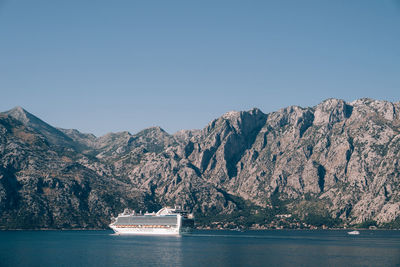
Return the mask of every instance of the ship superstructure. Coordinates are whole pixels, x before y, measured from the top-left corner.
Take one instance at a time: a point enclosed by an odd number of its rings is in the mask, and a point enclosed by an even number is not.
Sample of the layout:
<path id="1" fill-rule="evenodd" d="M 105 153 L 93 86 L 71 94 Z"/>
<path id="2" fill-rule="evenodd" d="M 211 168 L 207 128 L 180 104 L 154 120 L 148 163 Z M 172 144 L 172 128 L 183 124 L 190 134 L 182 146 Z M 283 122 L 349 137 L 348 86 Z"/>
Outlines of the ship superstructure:
<path id="1" fill-rule="evenodd" d="M 194 227 L 194 219 L 193 215 L 177 207 L 173 208 L 168 207 L 164 207 L 156 213 L 152 213 L 138 214 L 126 208 L 124 212 L 118 215 L 109 226 L 118 234 L 132 234 L 155 235 L 177 235 L 188 232 Z"/>

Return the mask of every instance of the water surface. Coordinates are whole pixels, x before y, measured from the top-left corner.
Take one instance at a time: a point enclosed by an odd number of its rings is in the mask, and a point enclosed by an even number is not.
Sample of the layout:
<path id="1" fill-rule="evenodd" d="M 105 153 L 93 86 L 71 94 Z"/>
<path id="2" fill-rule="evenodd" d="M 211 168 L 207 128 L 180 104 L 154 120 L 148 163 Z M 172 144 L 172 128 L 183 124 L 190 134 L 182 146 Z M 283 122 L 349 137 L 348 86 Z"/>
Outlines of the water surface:
<path id="1" fill-rule="evenodd" d="M 244 232 L 224 231 L 196 231 L 189 235 L 177 237 L 153 236 L 114 236 L 111 231 L 0 231 L 0 266 L 400 266 L 400 231 L 361 231 L 359 236 L 348 236 L 346 231 L 335 231 L 323 230 L 319 231 L 299 230 L 273 230 L 269 231 L 248 231 Z"/>

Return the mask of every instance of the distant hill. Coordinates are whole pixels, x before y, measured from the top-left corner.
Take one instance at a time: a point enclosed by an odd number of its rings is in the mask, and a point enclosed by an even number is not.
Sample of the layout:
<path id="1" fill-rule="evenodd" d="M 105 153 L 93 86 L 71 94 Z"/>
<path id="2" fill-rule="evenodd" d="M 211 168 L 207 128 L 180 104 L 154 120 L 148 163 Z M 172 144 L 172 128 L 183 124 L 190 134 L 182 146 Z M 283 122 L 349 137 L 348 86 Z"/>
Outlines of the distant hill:
<path id="1" fill-rule="evenodd" d="M 106 228 L 111 217 L 128 206 L 139 211 L 153 211 L 165 205 L 182 205 L 196 214 L 198 226 L 206 227 L 233 228 L 237 226 L 259 228 L 279 228 L 342 227 L 347 225 L 392 227 L 400 222 L 400 104 L 370 99 L 360 99 L 350 103 L 336 99 L 329 99 L 316 106 L 306 108 L 291 106 L 266 115 L 260 109 L 238 112 L 229 112 L 211 122 L 202 130 L 181 131 L 171 136 L 159 127 L 148 128 L 136 134 L 126 132 L 112 133 L 99 137 L 72 129 L 55 128 L 19 107 L 0 114 L 0 229 L 32 228 Z"/>

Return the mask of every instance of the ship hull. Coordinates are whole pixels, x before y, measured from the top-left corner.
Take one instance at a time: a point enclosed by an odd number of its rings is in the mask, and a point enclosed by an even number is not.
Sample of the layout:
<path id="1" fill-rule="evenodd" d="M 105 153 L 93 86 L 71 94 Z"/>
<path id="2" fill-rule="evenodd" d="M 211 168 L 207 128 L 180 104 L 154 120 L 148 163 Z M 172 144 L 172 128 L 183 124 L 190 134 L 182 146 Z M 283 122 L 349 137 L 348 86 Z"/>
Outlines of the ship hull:
<path id="1" fill-rule="evenodd" d="M 110 228 L 118 235 L 167 235 L 174 236 L 182 234 L 188 233 L 192 230 L 189 228 L 171 228 L 167 229 L 163 228 L 147 228 L 127 227 L 123 228 L 117 227 L 110 225 Z"/>

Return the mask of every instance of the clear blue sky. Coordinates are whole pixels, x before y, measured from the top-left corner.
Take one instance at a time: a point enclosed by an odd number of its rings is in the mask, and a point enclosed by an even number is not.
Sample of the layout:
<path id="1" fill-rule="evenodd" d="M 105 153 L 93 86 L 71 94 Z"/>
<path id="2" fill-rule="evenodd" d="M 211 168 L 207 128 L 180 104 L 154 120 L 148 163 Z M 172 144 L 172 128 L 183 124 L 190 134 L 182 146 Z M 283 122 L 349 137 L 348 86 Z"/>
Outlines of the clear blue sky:
<path id="1" fill-rule="evenodd" d="M 396 101 L 400 101 L 400 2 L 395 0 L 263 1 L 164 1 L 80 1 L 0 0 L 0 110 L 4 111 L 19 105 L 53 125 L 101 135 L 109 132 L 127 130 L 133 133 L 150 126 L 160 126 L 171 133 L 181 129 L 203 128 L 210 121 L 231 110 L 246 110 L 257 107 L 267 113 L 290 105 L 313 106 L 327 98 L 334 97 L 350 101 L 364 97 Z"/>

